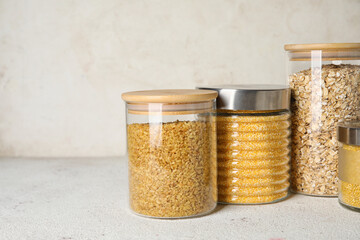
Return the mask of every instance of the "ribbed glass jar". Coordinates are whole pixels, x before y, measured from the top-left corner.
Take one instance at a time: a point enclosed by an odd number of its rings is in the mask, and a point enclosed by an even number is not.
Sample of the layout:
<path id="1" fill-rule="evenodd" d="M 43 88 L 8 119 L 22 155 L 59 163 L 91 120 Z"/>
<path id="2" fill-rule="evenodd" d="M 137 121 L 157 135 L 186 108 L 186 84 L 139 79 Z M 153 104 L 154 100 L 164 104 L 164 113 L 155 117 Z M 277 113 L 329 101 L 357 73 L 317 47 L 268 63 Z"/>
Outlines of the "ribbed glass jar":
<path id="1" fill-rule="evenodd" d="M 284 110 L 282 111 L 244 112 L 236 111 L 220 111 L 217 113 L 218 165 L 218 190 L 219 202 L 229 203 L 250 204 L 267 203 L 281 200 L 287 196 L 289 184 L 289 163 L 290 159 L 289 152 L 290 120 L 290 115 L 289 111 Z"/>
<path id="2" fill-rule="evenodd" d="M 131 210 L 139 215 L 160 218 L 180 218 L 198 216 L 209 213 L 216 207 L 217 197 L 216 178 L 217 174 L 216 155 L 216 126 L 214 114 L 214 103 L 217 93 L 213 91 L 197 90 L 155 90 L 149 91 L 130 92 L 123 94 L 123 98 L 126 102 L 127 110 L 127 133 L 129 180 L 129 199 Z"/>
<path id="3" fill-rule="evenodd" d="M 200 88 L 205 89 L 217 90 L 219 94 L 217 101 L 217 113 L 216 120 L 217 124 L 218 174 L 218 201 L 222 203 L 239 204 L 259 204 L 277 202 L 287 197 L 289 185 L 290 133 L 289 89 L 284 87 L 267 85 L 237 85 L 235 86 L 223 86 L 212 88 Z"/>

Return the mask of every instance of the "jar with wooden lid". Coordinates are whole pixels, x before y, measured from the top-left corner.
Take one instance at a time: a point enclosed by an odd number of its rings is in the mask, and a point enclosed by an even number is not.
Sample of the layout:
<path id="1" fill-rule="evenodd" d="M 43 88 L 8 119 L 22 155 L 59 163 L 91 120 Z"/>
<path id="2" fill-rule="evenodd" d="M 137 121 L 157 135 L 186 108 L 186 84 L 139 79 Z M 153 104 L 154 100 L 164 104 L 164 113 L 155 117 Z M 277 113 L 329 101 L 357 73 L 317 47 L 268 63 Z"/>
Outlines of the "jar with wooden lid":
<path id="1" fill-rule="evenodd" d="M 218 92 L 216 121 L 217 125 L 218 177 L 218 201 L 222 203 L 237 204 L 260 204 L 276 202 L 286 198 L 288 194 L 289 182 L 289 172 L 290 114 L 289 110 L 290 98 L 290 92 L 288 87 L 272 85 L 227 85 L 214 87 L 201 87 L 200 89 L 214 90 Z"/>
<path id="2" fill-rule="evenodd" d="M 343 121 L 352 121 L 358 119 L 360 106 L 360 43 L 331 43 L 329 44 L 290 44 L 285 46 L 288 58 L 288 78 L 292 96 L 291 106 L 292 116 L 292 144 L 291 167 L 291 187 L 292 191 L 308 195 L 321 196 L 338 196 L 338 152 L 339 146 L 336 135 L 336 125 Z"/>
<path id="3" fill-rule="evenodd" d="M 135 213 L 144 216 L 159 218 L 179 218 L 197 216 L 207 214 L 215 208 L 217 200 L 216 174 L 216 125 L 213 116 L 217 91 L 193 90 L 156 90 L 129 92 L 123 94 L 122 98 L 126 101 L 127 115 L 127 134 L 128 156 L 130 208 Z"/>
<path id="4" fill-rule="evenodd" d="M 339 150 L 339 163 L 338 167 L 339 183 L 339 196 L 338 196 L 340 204 L 352 210 L 359 211 L 360 213 L 360 124 L 359 120 L 354 122 L 348 122 L 339 124 L 338 129 L 338 140 L 340 145 Z"/>

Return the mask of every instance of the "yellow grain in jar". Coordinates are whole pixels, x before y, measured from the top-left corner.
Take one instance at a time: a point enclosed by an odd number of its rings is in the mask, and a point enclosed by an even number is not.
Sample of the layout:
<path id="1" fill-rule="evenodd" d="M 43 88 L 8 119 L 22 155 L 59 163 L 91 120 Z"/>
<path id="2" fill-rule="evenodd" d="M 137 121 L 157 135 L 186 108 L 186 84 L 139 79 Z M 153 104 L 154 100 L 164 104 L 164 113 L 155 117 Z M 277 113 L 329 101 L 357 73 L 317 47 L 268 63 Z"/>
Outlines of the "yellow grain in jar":
<path id="1" fill-rule="evenodd" d="M 356 211 L 360 211 L 360 122 L 356 121 L 357 122 L 351 122 L 339 124 L 338 129 L 338 139 L 340 143 L 339 154 L 339 164 L 338 169 L 340 182 L 339 191 L 339 202 L 344 206 L 351 209 Z"/>
<path id="2" fill-rule="evenodd" d="M 287 197 L 289 185 L 289 169 L 290 153 L 289 146 L 290 142 L 289 138 L 290 134 L 289 89 L 285 87 L 272 85 L 239 85 L 235 86 L 223 86 L 211 88 L 200 88 L 218 91 L 217 106 L 217 115 L 216 119 L 217 125 L 218 195 L 218 201 L 222 203 L 239 204 L 259 204 L 279 201 Z"/>
<path id="3" fill-rule="evenodd" d="M 217 201 L 216 124 L 214 115 L 216 92 L 211 91 L 188 89 L 166 89 L 162 90 L 148 90 L 123 93 L 122 97 L 126 102 L 128 160 L 129 180 L 129 207 L 137 215 L 158 218 L 179 218 L 203 216 L 215 209 Z"/>

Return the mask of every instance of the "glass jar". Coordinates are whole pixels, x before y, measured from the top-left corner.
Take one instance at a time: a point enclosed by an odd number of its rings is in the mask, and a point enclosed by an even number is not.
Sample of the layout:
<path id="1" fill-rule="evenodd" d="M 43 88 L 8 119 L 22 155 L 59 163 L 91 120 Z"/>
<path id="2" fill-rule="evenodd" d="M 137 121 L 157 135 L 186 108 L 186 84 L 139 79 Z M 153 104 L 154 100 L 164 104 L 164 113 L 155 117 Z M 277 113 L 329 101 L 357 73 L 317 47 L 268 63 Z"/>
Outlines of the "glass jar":
<path id="1" fill-rule="evenodd" d="M 292 96 L 291 106 L 292 116 L 292 144 L 291 167 L 291 187 L 292 191 L 309 195 L 322 196 L 338 196 L 338 144 L 336 136 L 336 125 L 342 121 L 350 121 L 358 119 L 360 100 L 360 43 L 338 43 L 336 44 L 297 44 L 285 45 L 288 57 L 288 78 Z"/>
<path id="2" fill-rule="evenodd" d="M 216 90 L 218 94 L 217 103 L 217 114 L 216 118 L 217 126 L 218 174 L 218 201 L 222 203 L 241 204 L 261 204 L 279 201 L 287 197 L 289 185 L 289 165 L 290 157 L 289 153 L 290 119 L 289 105 L 290 101 L 290 92 L 289 88 L 273 85 L 232 85 L 234 86 L 202 87 L 200 89 Z"/>
<path id="3" fill-rule="evenodd" d="M 356 121 L 357 122 L 351 122 L 343 123 L 338 126 L 338 140 L 340 144 L 339 153 L 339 164 L 338 168 L 339 178 L 339 200 L 340 204 L 344 206 L 353 210 L 360 211 L 360 122 Z"/>
<path id="4" fill-rule="evenodd" d="M 201 215 L 211 212 L 216 206 L 217 199 L 216 176 L 216 126 L 213 115 L 217 93 L 213 91 L 197 90 L 152 90 L 123 93 L 122 98 L 126 101 L 127 113 L 127 133 L 129 181 L 130 209 L 139 215 L 160 218 L 181 218 Z"/>

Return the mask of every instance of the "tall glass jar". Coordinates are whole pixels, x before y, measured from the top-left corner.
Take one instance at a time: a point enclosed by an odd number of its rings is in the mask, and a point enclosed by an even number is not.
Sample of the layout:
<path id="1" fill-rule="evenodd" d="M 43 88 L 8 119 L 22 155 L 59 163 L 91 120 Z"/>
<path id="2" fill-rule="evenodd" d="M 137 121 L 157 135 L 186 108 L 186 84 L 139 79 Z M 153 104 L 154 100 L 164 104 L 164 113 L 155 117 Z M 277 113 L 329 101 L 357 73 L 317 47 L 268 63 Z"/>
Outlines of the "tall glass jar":
<path id="1" fill-rule="evenodd" d="M 290 92 L 288 88 L 274 85 L 232 85 L 234 86 L 202 87 L 200 89 L 216 90 L 218 94 L 217 103 L 217 138 L 218 160 L 218 197 L 220 203 L 243 204 L 261 204 L 279 201 L 287 197 L 289 185 L 289 164 L 290 158 L 289 154 L 290 118 L 289 106 L 290 102 Z"/>
<path id="2" fill-rule="evenodd" d="M 130 207 L 132 211 L 140 215 L 161 218 L 179 218 L 195 216 L 206 214 L 215 208 L 217 200 L 216 175 L 216 126 L 213 114 L 215 106 L 214 102 L 217 95 L 216 91 L 194 90 L 151 90 L 123 93 L 122 98 L 126 101 L 127 113 L 127 133 L 129 180 Z"/>
<path id="3" fill-rule="evenodd" d="M 360 43 L 339 43 L 335 44 L 297 44 L 285 45 L 288 58 L 288 78 L 292 95 L 291 109 L 292 113 L 292 143 L 291 178 L 291 187 L 293 191 L 309 195 L 324 196 L 336 196 L 338 192 L 338 145 L 336 135 L 336 127 L 338 122 L 356 120 L 359 114 L 360 98 Z"/>
<path id="4" fill-rule="evenodd" d="M 360 213 L 360 124 L 359 120 L 354 122 L 341 123 L 338 127 L 338 139 L 340 144 L 339 153 L 339 165 L 338 169 L 339 173 L 339 200 L 340 204 L 352 210 L 359 211 Z"/>

